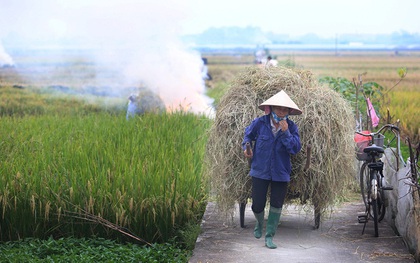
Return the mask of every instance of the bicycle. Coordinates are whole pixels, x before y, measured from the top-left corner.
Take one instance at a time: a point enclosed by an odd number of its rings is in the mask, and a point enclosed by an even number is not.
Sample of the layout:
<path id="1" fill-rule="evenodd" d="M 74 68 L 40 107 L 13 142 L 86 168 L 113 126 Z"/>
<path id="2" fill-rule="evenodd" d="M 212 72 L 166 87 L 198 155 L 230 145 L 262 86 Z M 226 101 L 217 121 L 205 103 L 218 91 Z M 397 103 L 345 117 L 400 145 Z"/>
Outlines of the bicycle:
<path id="1" fill-rule="evenodd" d="M 404 162 L 399 149 L 400 144 L 399 129 L 396 125 L 388 124 L 382 127 L 376 132 L 372 133 L 367 131 L 362 132 L 356 131 L 356 135 L 355 139 L 358 146 L 358 151 L 356 156 L 359 161 L 363 161 L 360 171 L 359 177 L 360 181 L 360 186 L 362 198 L 366 208 L 365 214 L 357 216 L 359 223 L 364 223 L 362 234 L 363 234 L 369 218 L 373 218 L 374 224 L 375 237 L 379 236 L 378 224 L 382 221 L 385 215 L 387 203 L 385 197 L 384 191 L 389 190 L 393 190 L 393 188 L 385 186 L 385 181 L 383 173 L 383 168 L 384 164 L 380 159 L 385 152 L 384 143 L 385 136 L 381 132 L 391 131 L 394 135 L 394 138 L 388 142 L 388 147 L 397 138 L 397 166 L 400 160 L 404 163 Z"/>

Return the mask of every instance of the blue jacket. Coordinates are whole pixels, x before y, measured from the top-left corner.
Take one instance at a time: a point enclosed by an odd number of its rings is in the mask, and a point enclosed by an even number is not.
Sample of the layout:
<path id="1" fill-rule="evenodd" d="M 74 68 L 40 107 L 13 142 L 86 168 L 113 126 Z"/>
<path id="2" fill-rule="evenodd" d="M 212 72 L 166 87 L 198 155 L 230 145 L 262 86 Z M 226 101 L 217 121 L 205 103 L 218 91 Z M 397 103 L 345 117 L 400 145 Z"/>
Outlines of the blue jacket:
<path id="1" fill-rule="evenodd" d="M 289 129 L 284 132 L 280 130 L 274 137 L 270 122 L 270 114 L 252 120 L 254 121 L 246 128 L 242 145 L 244 151 L 246 148 L 245 143 L 255 141 L 253 148 L 253 155 L 250 173 L 251 176 L 262 179 L 275 181 L 290 182 L 291 166 L 290 155 L 298 153 L 301 149 L 301 145 L 299 133 L 297 125 L 292 121 L 287 119 Z"/>

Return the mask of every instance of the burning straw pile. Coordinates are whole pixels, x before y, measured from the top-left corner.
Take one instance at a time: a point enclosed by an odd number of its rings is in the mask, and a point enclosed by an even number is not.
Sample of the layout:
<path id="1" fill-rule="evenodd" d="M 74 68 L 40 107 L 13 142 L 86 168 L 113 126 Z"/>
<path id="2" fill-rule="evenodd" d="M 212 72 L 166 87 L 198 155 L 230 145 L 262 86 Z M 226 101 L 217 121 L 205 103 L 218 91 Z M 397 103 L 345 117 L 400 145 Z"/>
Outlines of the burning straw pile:
<path id="1" fill-rule="evenodd" d="M 241 74 L 221 100 L 218 106 L 215 121 L 210 131 L 208 146 L 206 157 L 208 171 L 213 189 L 217 197 L 219 209 L 223 212 L 231 213 L 235 202 L 245 202 L 250 196 L 251 188 L 248 163 L 244 156 L 241 146 L 245 127 L 255 118 L 265 113 L 257 108 L 262 102 L 283 89 L 299 107 L 303 111 L 302 115 L 290 117 L 298 125 L 302 144 L 301 152 L 292 157 L 292 172 L 287 201 L 299 197 L 304 203 L 314 205 L 316 210 L 323 212 L 330 207 L 349 185 L 355 174 L 354 166 L 353 115 L 350 106 L 339 94 L 327 87 L 321 86 L 314 78 L 311 72 L 303 70 L 284 68 L 263 68 L 251 67 Z M 312 146 L 309 170 L 305 170 L 308 144 Z"/>

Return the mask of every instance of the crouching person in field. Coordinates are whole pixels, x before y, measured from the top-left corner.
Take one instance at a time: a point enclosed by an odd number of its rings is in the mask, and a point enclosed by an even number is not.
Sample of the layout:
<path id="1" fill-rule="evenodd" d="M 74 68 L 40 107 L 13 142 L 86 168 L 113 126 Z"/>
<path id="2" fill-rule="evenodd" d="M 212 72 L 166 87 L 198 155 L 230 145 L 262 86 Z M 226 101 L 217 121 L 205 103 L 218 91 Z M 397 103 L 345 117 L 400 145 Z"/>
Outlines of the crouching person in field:
<path id="1" fill-rule="evenodd" d="M 147 113 L 160 113 L 165 111 L 165 106 L 161 98 L 151 91 L 143 87 L 138 94 L 131 94 L 128 98 L 129 102 L 127 108 L 126 119 L 128 120 L 136 115 L 141 115 Z"/>

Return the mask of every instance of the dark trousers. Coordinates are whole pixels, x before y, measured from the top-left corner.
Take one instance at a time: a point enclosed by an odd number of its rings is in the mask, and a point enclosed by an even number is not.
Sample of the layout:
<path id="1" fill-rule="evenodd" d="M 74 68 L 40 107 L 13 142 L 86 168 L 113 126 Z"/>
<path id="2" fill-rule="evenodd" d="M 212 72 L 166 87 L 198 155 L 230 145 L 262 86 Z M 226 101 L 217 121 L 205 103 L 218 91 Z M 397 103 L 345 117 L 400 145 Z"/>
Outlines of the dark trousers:
<path id="1" fill-rule="evenodd" d="M 267 196 L 268 188 L 271 184 L 270 202 L 270 206 L 277 208 L 282 208 L 287 192 L 288 182 L 278 182 L 269 180 L 265 180 L 253 177 L 252 178 L 252 211 L 256 213 L 261 213 L 265 208 L 267 200 Z"/>

